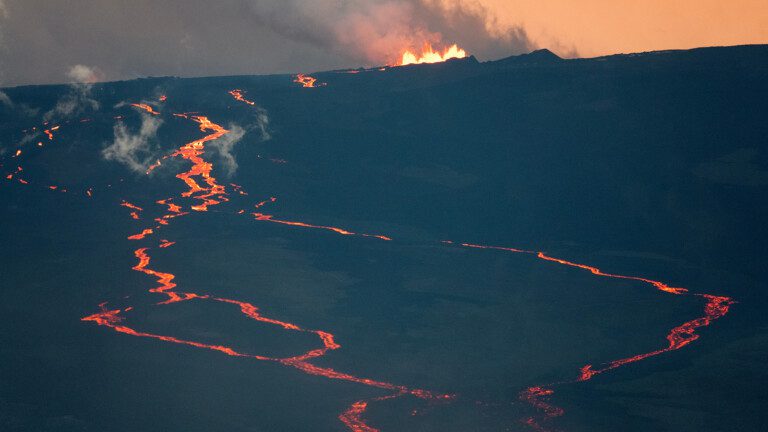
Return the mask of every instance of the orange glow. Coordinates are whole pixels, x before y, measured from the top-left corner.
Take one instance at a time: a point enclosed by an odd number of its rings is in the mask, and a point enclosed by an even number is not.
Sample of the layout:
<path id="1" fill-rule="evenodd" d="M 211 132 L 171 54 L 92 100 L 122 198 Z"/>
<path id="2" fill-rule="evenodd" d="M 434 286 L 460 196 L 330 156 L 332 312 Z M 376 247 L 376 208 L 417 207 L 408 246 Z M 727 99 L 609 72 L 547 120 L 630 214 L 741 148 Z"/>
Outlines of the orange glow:
<path id="1" fill-rule="evenodd" d="M 249 105 L 254 106 L 255 102 L 245 99 L 243 95 L 243 91 L 238 89 L 233 90 L 229 91 L 229 94 L 233 96 L 236 100 L 243 102 Z"/>
<path id="2" fill-rule="evenodd" d="M 234 183 L 230 183 L 230 184 L 233 188 L 234 191 L 238 192 L 238 194 L 245 196 L 246 196 L 249 194 L 243 190 L 243 187 Z"/>
<path id="3" fill-rule="evenodd" d="M 147 104 L 141 103 L 131 103 L 130 105 L 137 108 L 145 111 L 153 115 L 160 115 L 160 113 L 156 111 L 155 111 L 153 107 Z"/>
<path id="4" fill-rule="evenodd" d="M 363 400 L 355 402 L 343 413 L 338 417 L 352 432 L 379 432 L 378 429 L 370 427 L 363 421 L 362 416 L 366 410 L 368 405 L 368 401 Z"/>
<path id="5" fill-rule="evenodd" d="M 265 221 L 287 225 L 292 226 L 327 230 L 335 232 L 342 235 L 370 237 L 376 238 L 387 241 L 391 241 L 392 239 L 383 235 L 379 235 L 359 233 L 352 232 L 341 228 L 329 226 L 313 225 L 301 222 L 290 221 L 275 219 L 270 215 L 259 213 L 253 213 L 253 216 L 260 221 Z"/>
<path id="6" fill-rule="evenodd" d="M 205 149 L 205 143 L 220 138 L 230 132 L 219 125 L 212 122 L 206 117 L 193 115 L 187 117 L 199 124 L 200 131 L 211 131 L 211 133 L 200 139 L 188 143 L 172 154 L 172 156 L 180 156 L 193 164 L 191 168 L 187 171 L 176 175 L 176 177 L 182 179 L 190 189 L 183 193 L 182 197 L 191 197 L 201 202 L 190 207 L 195 211 L 207 211 L 209 206 L 218 204 L 227 200 L 225 187 L 218 184 L 215 177 L 210 174 L 213 167 L 211 163 L 206 161 L 201 157 Z M 206 186 L 201 186 L 196 177 L 201 179 Z"/>
<path id="7" fill-rule="evenodd" d="M 129 236 L 127 239 L 132 240 L 139 240 L 143 239 L 147 236 L 153 234 L 153 229 L 149 228 L 148 229 L 144 229 L 141 233 Z"/>
<path id="8" fill-rule="evenodd" d="M 581 368 L 578 381 L 585 381 L 590 379 L 596 375 L 621 366 L 661 354 L 679 349 L 698 339 L 699 335 L 695 333 L 696 329 L 710 325 L 711 322 L 722 317 L 728 313 L 730 307 L 734 302 L 731 298 L 704 294 L 700 296 L 708 300 L 705 306 L 705 315 L 699 318 L 686 322 L 679 326 L 672 329 L 667 336 L 668 346 L 661 349 L 613 361 L 609 362 L 606 366 L 598 369 L 593 369 L 593 366 L 589 364 Z"/>
<path id="9" fill-rule="evenodd" d="M 426 44 L 419 56 L 407 49 L 402 55 L 399 65 L 401 66 L 413 64 L 433 63 L 442 62 L 455 58 L 463 58 L 467 56 L 466 52 L 455 44 L 452 45 L 441 52 L 433 50 L 432 45 Z"/>
<path id="10" fill-rule="evenodd" d="M 169 202 L 172 200 L 169 198 L 170 199 L 165 199 L 156 201 L 157 204 L 164 205 L 168 207 L 168 211 L 174 213 L 181 213 L 182 208 L 178 205 Z"/>
<path id="11" fill-rule="evenodd" d="M 161 161 L 158 159 L 156 162 L 149 166 L 146 172 L 147 175 L 151 173 L 150 172 L 162 165 Z"/>
<path id="12" fill-rule="evenodd" d="M 551 0 L 544 2 L 533 0 L 480 0 L 484 7 L 495 16 L 492 24 L 503 32 L 521 23 L 534 45 L 552 50 L 561 55 L 573 55 L 573 49 L 577 50 L 579 56 L 588 57 L 620 53 L 630 53 L 657 50 L 748 44 L 763 44 L 768 42 L 768 4 L 763 0 L 742 0 L 726 3 L 719 0 L 649 0 L 626 2 L 606 0 Z"/>
<path id="13" fill-rule="evenodd" d="M 597 375 L 622 366 L 682 348 L 699 338 L 696 329 L 710 325 L 714 321 L 726 315 L 734 301 L 729 297 L 706 294 L 694 294 L 707 300 L 704 310 L 705 315 L 677 326 L 670 330 L 666 337 L 668 343 L 666 347 L 659 349 L 612 361 L 599 368 L 595 368 L 589 363 L 580 369 L 576 382 L 581 382 L 589 380 Z M 684 288 L 672 287 L 662 282 L 640 277 L 608 273 L 596 267 L 552 257 L 542 252 L 513 248 L 462 243 L 461 246 L 469 248 L 498 250 L 516 253 L 532 255 L 542 260 L 588 271 L 596 276 L 641 282 L 652 286 L 658 290 L 667 293 L 677 295 L 686 295 L 689 291 Z M 527 403 L 543 414 L 544 419 L 559 417 L 565 413 L 562 409 L 543 400 L 555 393 L 551 386 L 533 386 L 520 393 L 519 398 Z M 529 417 L 522 421 L 533 429 L 542 432 L 547 430 L 536 417 Z M 442 241 L 446 244 L 454 244 L 450 241 Z"/>
<path id="14" fill-rule="evenodd" d="M 581 264 L 571 262 L 560 259 L 547 256 L 544 252 L 538 252 L 537 257 L 543 260 L 554 262 L 564 265 L 587 270 L 597 276 L 638 281 L 652 285 L 659 290 L 673 294 L 682 294 L 687 292 L 688 290 L 684 288 L 671 287 L 668 285 L 661 282 L 639 277 L 614 274 L 604 272 L 598 268 Z"/>
<path id="15" fill-rule="evenodd" d="M 124 200 L 123 200 L 120 205 L 127 208 L 138 211 L 143 211 L 143 209 L 142 208 L 135 205 Z"/>
<path id="16" fill-rule="evenodd" d="M 362 417 L 370 402 L 408 395 L 438 402 L 452 399 L 454 395 L 436 394 L 426 390 L 409 388 L 382 381 L 359 377 L 309 363 L 313 359 L 323 356 L 329 351 L 341 348 L 334 335 L 326 331 L 306 329 L 296 324 L 263 316 L 256 305 L 247 302 L 202 294 L 178 291 L 174 274 L 150 268 L 151 258 L 147 246 L 133 251 L 138 262 L 132 269 L 154 278 L 156 283 L 148 292 L 167 297 L 157 305 L 194 300 L 221 302 L 237 306 L 241 313 L 253 320 L 266 324 L 280 327 L 287 331 L 294 331 L 315 334 L 322 345 L 291 357 L 277 358 L 240 352 L 231 347 L 182 339 L 172 336 L 143 332 L 124 325 L 124 314 L 132 310 L 131 306 L 124 309 L 107 309 L 104 302 L 100 306 L 101 311 L 81 319 L 110 328 L 119 333 L 215 351 L 231 356 L 279 363 L 307 374 L 345 381 L 392 391 L 390 395 L 359 403 L 339 416 L 340 420 L 354 431 L 376 431 L 365 423 Z M 205 143 L 225 135 L 228 131 L 202 116 L 178 115 L 198 123 L 202 132 L 212 132 L 198 140 L 193 141 L 181 147 L 173 156 L 181 156 L 192 163 L 191 169 L 176 175 L 189 187 L 187 191 L 182 192 L 180 198 L 191 198 L 201 202 L 190 207 L 195 210 L 204 211 L 209 207 L 226 201 L 227 190 L 210 175 L 213 168 L 211 163 L 203 159 Z M 158 199 L 156 203 L 166 207 L 168 213 L 154 220 L 166 221 L 156 228 L 167 224 L 170 219 L 189 213 L 182 212 L 182 207 L 172 202 L 174 198 Z M 263 220 L 297 226 L 329 230 L 346 235 L 368 236 L 388 240 L 386 236 L 363 234 L 358 234 L 338 228 L 275 220 L 270 216 L 265 219 L 261 214 Z M 133 240 L 141 240 L 155 232 L 151 227 L 127 238 Z M 142 208 L 123 200 L 120 205 L 139 213 Z M 157 247 L 167 248 L 176 243 L 167 239 L 162 239 Z M 256 208 L 275 202 L 276 198 L 272 197 L 255 205 Z M 234 190 L 242 192 L 242 186 L 231 184 Z"/>
<path id="17" fill-rule="evenodd" d="M 22 172 L 23 170 L 21 166 L 17 166 L 17 170 L 12 173 L 9 173 L 6 177 L 7 180 L 12 180 L 14 177 L 15 176 Z"/>
<path id="18" fill-rule="evenodd" d="M 159 305 L 190 301 L 206 304 L 213 302 L 226 305 L 259 325 L 275 326 L 282 331 L 310 334 L 317 339 L 312 347 L 304 348 L 284 358 L 272 357 L 240 351 L 234 347 L 180 338 L 171 335 L 143 332 L 125 324 L 134 307 L 107 308 L 105 303 L 99 304 L 99 311 L 81 319 L 122 334 L 212 351 L 243 359 L 271 362 L 309 375 L 353 383 L 386 391 L 387 395 L 355 401 L 337 417 L 350 430 L 356 432 L 379 432 L 365 421 L 366 412 L 376 402 L 399 397 L 413 397 L 427 401 L 431 404 L 452 401 L 456 395 L 437 393 L 423 389 L 411 388 L 386 381 L 356 376 L 327 367 L 315 365 L 312 361 L 342 348 L 336 335 L 328 331 L 309 328 L 275 317 L 270 317 L 257 306 L 247 301 L 221 297 L 198 289 L 201 281 L 194 281 L 195 293 L 180 289 L 174 273 L 153 268 L 150 245 L 163 254 L 173 253 L 176 242 L 164 237 L 158 241 L 146 238 L 151 235 L 159 237 L 177 217 L 208 211 L 213 205 L 220 214 L 243 214 L 244 205 L 224 205 L 232 199 L 247 199 L 236 196 L 247 196 L 242 186 L 234 183 L 220 184 L 212 174 L 216 171 L 212 160 L 207 159 L 206 144 L 224 136 L 230 132 L 205 116 L 188 113 L 173 116 L 195 122 L 202 133 L 200 138 L 182 145 L 167 157 L 179 157 L 188 163 L 175 176 L 187 187 L 174 196 L 153 201 L 164 210 L 158 215 L 152 212 L 152 205 L 146 204 L 148 213 L 158 225 L 147 228 L 127 239 L 144 242 L 132 253 L 136 260 L 131 269 L 151 278 L 147 291 L 160 298 Z M 684 288 L 679 288 L 648 278 L 606 272 L 597 267 L 553 257 L 541 251 L 453 242 L 445 240 L 440 243 L 446 247 L 461 247 L 476 250 L 481 249 L 522 254 L 550 265 L 556 264 L 586 271 L 595 276 L 633 282 L 669 294 L 700 297 L 706 300 L 703 316 L 688 321 L 668 331 L 665 345 L 658 349 L 603 363 L 583 365 L 570 381 L 531 386 L 519 393 L 519 399 L 529 405 L 537 414 L 523 418 L 523 423 L 538 431 L 546 431 L 543 421 L 564 415 L 564 410 L 549 402 L 555 395 L 555 386 L 588 380 L 607 371 L 664 353 L 680 349 L 699 338 L 697 331 L 727 314 L 734 301 L 728 297 L 690 293 Z M 389 236 L 353 232 L 344 228 L 277 219 L 271 214 L 251 213 L 256 221 L 276 223 L 293 228 L 326 231 L 349 237 L 371 237 L 392 242 Z M 144 209 L 123 199 L 119 205 L 131 209 L 131 218 L 138 219 Z M 239 89 L 228 92 L 237 101 L 253 105 Z M 254 205 L 255 210 L 276 203 L 277 198 L 271 197 Z M 141 191 L 141 202 L 146 202 L 145 191 Z M 171 260 L 181 266 L 188 265 L 183 261 Z M 21 168 L 7 178 L 22 172 Z M 168 163 L 169 169 L 178 165 Z M 254 296 L 258 291 L 248 291 Z M 85 192 L 90 196 L 91 189 Z"/>
<path id="19" fill-rule="evenodd" d="M 276 202 L 277 198 L 273 197 L 271 197 L 267 200 L 265 200 L 258 203 L 253 207 L 258 208 L 259 208 L 269 203 L 272 203 Z"/>
<path id="20" fill-rule="evenodd" d="M 301 86 L 307 88 L 312 88 L 326 85 L 326 83 L 317 83 L 317 79 L 311 76 L 301 73 L 296 75 L 293 82 L 303 85 Z"/>
<path id="21" fill-rule="evenodd" d="M 480 249 L 492 249 L 525 254 L 534 254 L 538 258 L 543 260 L 557 263 L 563 265 L 577 268 L 589 271 L 596 276 L 637 281 L 649 284 L 659 290 L 673 294 L 684 294 L 689 290 L 682 288 L 672 287 L 662 282 L 640 277 L 606 273 L 596 267 L 586 265 L 572 262 L 557 258 L 551 257 L 542 252 L 512 248 L 480 245 L 465 243 L 461 243 L 464 247 Z"/>
<path id="22" fill-rule="evenodd" d="M 129 209 L 133 210 L 135 210 L 130 213 L 131 218 L 135 220 L 139 220 L 140 219 L 139 212 L 143 211 L 143 209 L 142 208 L 123 200 L 120 205 Z"/>

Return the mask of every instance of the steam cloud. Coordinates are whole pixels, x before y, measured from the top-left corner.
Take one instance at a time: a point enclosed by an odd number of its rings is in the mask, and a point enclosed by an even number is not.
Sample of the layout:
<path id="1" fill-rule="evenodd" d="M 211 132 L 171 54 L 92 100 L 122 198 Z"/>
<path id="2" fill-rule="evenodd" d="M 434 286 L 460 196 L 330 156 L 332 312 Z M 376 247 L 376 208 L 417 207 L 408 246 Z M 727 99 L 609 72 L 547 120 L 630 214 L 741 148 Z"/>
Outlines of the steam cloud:
<path id="1" fill-rule="evenodd" d="M 145 173 L 151 164 L 156 160 L 159 150 L 155 144 L 157 133 L 163 121 L 156 116 L 141 111 L 141 125 L 137 133 L 132 133 L 123 122 L 119 122 L 113 127 L 114 137 L 112 143 L 101 151 L 104 159 L 121 163 L 138 173 Z M 235 124 L 231 124 L 227 127 L 229 133 L 216 140 L 209 142 L 206 147 L 215 150 L 226 175 L 231 176 L 237 171 L 238 164 L 233 152 L 235 147 L 248 132 L 255 131 L 261 140 L 265 141 L 271 138 L 269 131 L 269 118 L 266 110 L 257 106 L 253 106 L 255 113 L 255 121 L 245 128 Z M 127 104 L 121 103 L 114 107 L 119 108 Z"/>
<path id="2" fill-rule="evenodd" d="M 230 132 L 217 140 L 211 142 L 209 146 L 215 149 L 225 170 L 225 174 L 231 177 L 237 170 L 238 164 L 232 152 L 234 148 L 249 131 L 256 131 L 263 142 L 272 138 L 269 132 L 269 118 L 266 110 L 257 106 L 252 106 L 255 111 L 255 122 L 245 129 L 235 124 L 230 124 L 227 128 Z"/>
<path id="3" fill-rule="evenodd" d="M 231 176 L 234 174 L 238 167 L 237 161 L 232 153 L 234 146 L 242 139 L 246 132 L 242 127 L 235 125 L 231 125 L 227 128 L 230 132 L 226 135 L 212 142 L 210 145 L 217 150 L 219 156 L 224 165 L 226 175 Z"/>
<path id="4" fill-rule="evenodd" d="M 13 103 L 9 96 L 5 93 L 1 91 L 0 92 L 0 104 L 6 105 L 9 109 L 13 107 Z"/>
<path id="5" fill-rule="evenodd" d="M 48 121 L 54 118 L 61 119 L 80 114 L 88 109 L 99 110 L 99 103 L 90 97 L 93 84 L 98 81 L 101 74 L 98 69 L 82 65 L 75 65 L 69 69 L 66 75 L 70 81 L 70 88 L 68 93 L 59 100 L 54 108 L 44 114 L 44 120 Z"/>
<path id="6" fill-rule="evenodd" d="M 105 79 L 126 79 L 150 75 L 198 76 L 310 71 L 366 65 L 379 65 L 397 60 L 404 48 L 421 49 L 423 43 L 430 42 L 437 48 L 456 43 L 481 59 L 498 58 L 534 49 L 522 28 L 501 28 L 489 11 L 474 0 L 220 0 L 213 8 L 208 0 L 165 1 L 133 0 L 129 2 L 78 0 L 55 2 L 48 0 L 5 0 L 8 18 L 0 21 L 0 40 L 5 36 L 6 45 L 0 67 L 5 68 L 5 84 L 61 82 L 60 71 L 72 66 L 72 60 L 102 66 Z"/>
<path id="7" fill-rule="evenodd" d="M 102 150 L 102 155 L 105 159 L 120 162 L 136 172 L 144 173 L 155 158 L 156 151 L 154 147 L 154 142 L 156 138 L 158 129 L 163 124 L 162 120 L 154 116 L 142 112 L 141 117 L 141 125 L 138 133 L 132 134 L 123 122 L 118 122 L 114 127 L 114 140 L 110 145 Z"/>

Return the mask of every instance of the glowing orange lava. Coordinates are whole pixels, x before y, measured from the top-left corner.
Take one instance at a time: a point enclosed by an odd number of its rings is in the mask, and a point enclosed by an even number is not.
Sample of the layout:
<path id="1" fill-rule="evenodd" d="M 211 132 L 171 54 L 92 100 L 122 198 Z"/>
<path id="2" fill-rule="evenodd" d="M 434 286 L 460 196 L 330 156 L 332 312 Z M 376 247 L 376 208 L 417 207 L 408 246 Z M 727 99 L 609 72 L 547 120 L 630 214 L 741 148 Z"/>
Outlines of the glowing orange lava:
<path id="1" fill-rule="evenodd" d="M 139 240 L 143 239 L 147 236 L 153 234 L 153 229 L 149 228 L 142 230 L 142 232 L 134 235 L 128 236 L 127 239 L 132 240 Z"/>
<path id="2" fill-rule="evenodd" d="M 147 104 L 141 103 L 131 103 L 130 105 L 137 108 L 145 111 L 153 115 L 160 115 L 160 113 L 156 111 L 155 111 L 153 107 Z"/>
<path id="3" fill-rule="evenodd" d="M 590 379 L 596 375 L 618 367 L 664 353 L 679 349 L 698 339 L 699 335 L 695 333 L 696 329 L 710 325 L 711 322 L 722 317 L 728 313 L 730 307 L 734 302 L 731 298 L 727 297 L 704 294 L 699 295 L 708 300 L 705 306 L 705 315 L 696 319 L 686 322 L 672 329 L 667 336 L 668 346 L 657 350 L 617 360 L 612 361 L 600 368 L 594 369 L 592 365 L 588 364 L 581 368 L 578 381 L 585 381 Z"/>
<path id="4" fill-rule="evenodd" d="M 174 274 L 149 268 L 151 260 L 148 247 L 141 247 L 133 252 L 139 262 L 131 268 L 154 278 L 157 285 L 149 289 L 149 293 L 165 295 L 166 299 L 156 304 L 161 305 L 193 300 L 222 302 L 237 306 L 242 314 L 256 321 L 281 327 L 288 331 L 295 331 L 315 334 L 323 345 L 292 357 L 276 358 L 240 352 L 230 347 L 177 338 L 173 336 L 142 332 L 122 324 L 125 313 L 131 311 L 133 307 L 121 309 L 107 309 L 105 302 L 100 305 L 100 311 L 81 319 L 110 328 L 120 333 L 220 352 L 230 356 L 275 362 L 294 368 L 307 374 L 356 383 L 395 392 L 387 396 L 371 399 L 373 401 L 408 395 L 427 400 L 443 401 L 452 399 L 453 395 L 437 394 L 423 389 L 412 389 L 382 381 L 359 377 L 309 363 L 312 359 L 323 356 L 329 351 L 341 348 L 334 335 L 326 331 L 305 329 L 296 324 L 266 317 L 251 303 L 204 294 L 178 291 Z M 176 115 L 197 122 L 202 132 L 212 132 L 198 140 L 185 144 L 171 156 L 179 156 L 192 163 L 190 169 L 177 175 L 189 188 L 178 198 L 191 198 L 200 202 L 190 207 L 194 210 L 205 211 L 210 206 L 226 202 L 227 191 L 211 174 L 214 166 L 203 158 L 205 151 L 204 144 L 225 135 L 229 131 L 212 122 L 207 117 L 190 115 Z M 377 431 L 363 422 L 363 415 L 370 401 L 359 401 L 353 407 L 340 415 L 339 419 L 353 431 Z M 260 219 L 293 226 L 324 229 L 347 235 L 366 236 L 389 240 L 386 236 L 353 233 L 339 228 L 276 220 L 269 216 L 265 219 L 262 214 Z M 185 214 L 180 206 L 171 202 L 174 198 L 158 199 L 156 203 L 167 207 L 168 213 L 154 220 L 166 222 L 158 226 L 167 225 L 168 219 Z M 132 240 L 141 240 L 156 231 L 148 227 L 140 233 L 127 237 Z M 139 212 L 142 208 L 123 200 L 120 205 Z M 157 246 L 167 248 L 176 243 L 163 238 Z M 257 208 L 277 200 L 272 197 L 255 205 Z M 235 191 L 242 191 L 242 186 L 231 184 Z"/>
<path id="5" fill-rule="evenodd" d="M 352 232 L 341 228 L 329 226 L 314 225 L 301 222 L 274 219 L 273 216 L 261 213 L 253 213 L 253 216 L 258 220 L 293 226 L 318 229 L 327 230 L 343 235 L 369 237 L 377 238 L 382 240 L 391 241 L 391 238 L 383 235 L 368 234 Z M 267 202 L 259 203 L 260 205 Z"/>
<path id="6" fill-rule="evenodd" d="M 243 102 L 249 105 L 254 106 L 255 102 L 245 99 L 243 95 L 243 91 L 238 89 L 233 90 L 229 91 L 229 94 L 233 96 L 236 100 Z"/>
<path id="7" fill-rule="evenodd" d="M 421 54 L 419 56 L 407 49 L 402 55 L 399 65 L 401 66 L 413 64 L 433 63 L 442 62 L 455 58 L 463 58 L 467 56 L 466 52 L 455 44 L 452 45 L 441 52 L 433 50 L 432 45 L 428 44 L 423 47 Z"/>
<path id="8" fill-rule="evenodd" d="M 211 175 L 213 167 L 211 163 L 206 161 L 202 158 L 205 148 L 205 143 L 219 138 L 229 133 L 226 129 L 210 121 L 207 117 L 194 115 L 189 116 L 183 115 L 199 124 L 201 132 L 211 131 L 211 133 L 198 140 L 188 143 L 172 154 L 172 156 L 180 156 L 193 164 L 191 168 L 187 171 L 176 175 L 176 177 L 182 179 L 190 189 L 183 193 L 182 197 L 191 197 L 201 202 L 190 207 L 195 211 L 207 211 L 209 206 L 218 204 L 227 200 L 225 187 L 217 183 L 216 178 Z M 195 178 L 201 179 L 205 186 L 201 185 Z"/>
<path id="9" fill-rule="evenodd" d="M 98 312 L 82 317 L 83 321 L 91 322 L 123 334 L 213 351 L 240 358 L 270 362 L 292 368 L 305 374 L 354 383 L 386 391 L 385 395 L 355 401 L 337 417 L 350 430 L 356 432 L 379 432 L 366 422 L 364 416 L 372 403 L 398 397 L 412 397 L 433 402 L 453 401 L 455 395 L 408 387 L 381 380 L 360 377 L 330 368 L 313 364 L 313 360 L 342 348 L 335 335 L 327 331 L 303 327 L 298 324 L 267 316 L 255 305 L 246 301 L 226 298 L 202 291 L 198 293 L 179 289 L 175 274 L 150 267 L 152 262 L 150 245 L 163 253 L 173 253 L 176 242 L 165 238 L 153 241 L 147 237 L 154 234 L 159 237 L 177 217 L 208 211 L 210 207 L 227 203 L 232 192 L 232 199 L 246 199 L 234 195 L 247 196 L 242 187 L 234 183 L 221 185 L 213 175 L 215 166 L 206 157 L 206 144 L 225 136 L 229 131 L 205 116 L 187 113 L 173 115 L 196 123 L 203 136 L 185 144 L 163 158 L 178 157 L 190 164 L 175 175 L 187 188 L 176 196 L 153 201 L 164 208 L 158 217 L 151 213 L 156 226 L 146 227 L 139 233 L 128 236 L 128 240 L 144 242 L 132 253 L 137 262 L 130 268 L 154 280 L 147 292 L 161 296 L 158 306 L 187 301 L 224 303 L 254 321 L 286 331 L 313 334 L 317 341 L 315 347 L 288 357 L 281 358 L 243 352 L 228 346 L 178 338 L 174 336 L 140 331 L 124 324 L 134 307 L 107 308 L 105 303 L 100 304 Z M 683 348 L 700 337 L 697 331 L 727 314 L 734 301 L 729 297 L 695 293 L 648 278 L 607 272 L 597 267 L 557 258 L 540 251 L 444 241 L 445 247 L 462 247 L 477 250 L 482 249 L 523 254 L 544 262 L 586 271 L 595 276 L 645 284 L 663 293 L 681 296 L 693 296 L 706 300 L 703 316 L 684 322 L 668 331 L 665 345 L 658 349 L 602 363 L 583 365 L 572 379 L 551 384 L 531 386 L 518 394 L 519 399 L 527 403 L 536 413 L 523 419 L 523 423 L 538 431 L 546 431 L 544 421 L 564 415 L 563 409 L 549 402 L 554 396 L 555 386 L 586 381 L 611 370 L 658 355 Z M 345 236 L 370 237 L 388 241 L 393 239 L 386 235 L 358 233 L 338 227 L 277 219 L 272 214 L 252 213 L 256 221 L 269 222 L 293 228 L 322 230 Z M 418 58 L 410 52 L 404 53 L 402 64 L 425 63 L 467 56 L 464 51 L 454 45 L 441 53 L 434 52 L 430 47 Z M 119 205 L 130 209 L 132 219 L 139 219 L 144 209 L 123 199 Z M 295 81 L 305 87 L 319 86 L 314 77 L 298 74 Z M 254 106 L 254 102 L 246 99 L 242 90 L 233 90 L 228 93 L 236 100 Z M 27 184 L 25 180 L 17 177 L 24 170 L 20 166 L 6 177 Z M 131 104 L 135 107 L 154 115 L 160 114 L 149 105 Z M 275 203 L 278 199 L 271 197 L 254 205 L 256 209 Z M 245 214 L 244 210 L 227 210 L 223 205 L 215 211 L 232 214 Z M 59 125 L 44 131 L 50 140 Z M 67 190 L 49 185 L 50 190 Z M 90 187 L 85 193 L 90 197 L 93 191 Z M 159 159 L 148 172 L 161 163 Z M 23 154 L 18 150 L 14 158 Z"/>
<path id="10" fill-rule="evenodd" d="M 597 369 L 591 363 L 581 367 L 577 379 L 546 386 L 537 386 L 531 387 L 520 393 L 519 398 L 528 403 L 543 414 L 544 419 L 548 419 L 558 417 L 564 414 L 563 410 L 543 400 L 555 393 L 551 387 L 555 385 L 586 381 L 597 375 L 622 366 L 682 348 L 699 338 L 696 329 L 710 325 L 714 321 L 726 315 L 734 301 L 729 297 L 706 294 L 692 294 L 707 299 L 704 309 L 704 316 L 686 322 L 670 330 L 666 337 L 668 344 L 663 348 L 612 361 Z M 542 260 L 588 271 L 594 275 L 602 277 L 635 281 L 651 285 L 658 290 L 667 293 L 677 295 L 686 295 L 689 291 L 684 288 L 672 287 L 662 282 L 641 277 L 607 273 L 596 267 L 552 257 L 542 252 L 513 248 L 462 243 L 461 246 L 477 249 L 490 249 L 532 255 Z M 547 430 L 536 417 L 529 417 L 522 422 L 539 432 Z M 443 243 L 452 244 L 449 240 Z"/>
<path id="11" fill-rule="evenodd" d="M 273 203 L 276 202 L 277 198 L 273 197 L 271 197 L 267 200 L 265 200 L 260 202 L 253 206 L 256 208 L 260 208 L 269 203 Z"/>
<path id="12" fill-rule="evenodd" d="M 303 85 L 301 86 L 307 88 L 312 88 L 326 85 L 326 83 L 317 83 L 317 79 L 311 76 L 301 73 L 296 75 L 293 82 Z"/>
<path id="13" fill-rule="evenodd" d="M 133 210 L 130 214 L 132 218 L 136 220 L 140 219 L 139 212 L 143 211 L 143 209 L 142 208 L 123 200 L 120 205 L 129 209 Z"/>
<path id="14" fill-rule="evenodd" d="M 58 126 L 53 127 L 49 129 L 44 130 L 44 132 L 47 136 L 49 140 L 53 140 L 53 134 L 52 132 L 57 130 L 61 127 L 57 125 Z"/>

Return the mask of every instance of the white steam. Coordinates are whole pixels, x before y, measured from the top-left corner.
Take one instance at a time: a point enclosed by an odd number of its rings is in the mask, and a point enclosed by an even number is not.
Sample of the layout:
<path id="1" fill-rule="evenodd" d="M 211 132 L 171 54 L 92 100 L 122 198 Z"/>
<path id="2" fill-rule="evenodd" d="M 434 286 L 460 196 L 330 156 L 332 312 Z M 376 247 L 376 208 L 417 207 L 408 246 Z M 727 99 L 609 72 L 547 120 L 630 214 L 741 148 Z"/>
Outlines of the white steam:
<path id="1" fill-rule="evenodd" d="M 243 138 L 247 133 L 252 131 L 258 133 L 258 138 L 262 141 L 268 141 L 271 137 L 269 130 L 269 118 L 266 110 L 257 106 L 252 106 L 255 110 L 255 122 L 244 128 L 234 124 L 230 124 L 227 128 L 230 132 L 217 140 L 210 143 L 210 146 L 215 149 L 224 169 L 226 175 L 231 177 L 236 171 L 238 167 L 237 161 L 233 153 L 234 148 Z"/>
<path id="2" fill-rule="evenodd" d="M 163 121 L 155 116 L 142 113 L 141 125 L 137 133 L 131 133 L 123 122 L 118 122 L 114 127 L 114 138 L 112 143 L 107 147 L 102 150 L 102 156 L 107 160 L 115 161 L 123 164 L 137 172 L 144 173 L 155 159 L 156 152 L 155 141 L 157 136 L 157 132 Z"/>
<path id="3" fill-rule="evenodd" d="M 5 93 L 1 91 L 0 92 L 0 104 L 5 105 L 9 108 L 13 108 L 14 105 L 12 101 L 9 96 Z"/>
<path id="4" fill-rule="evenodd" d="M 65 119 L 82 113 L 88 110 L 98 110 L 100 106 L 98 102 L 91 97 L 92 88 L 94 83 L 101 80 L 102 75 L 98 68 L 89 67 L 84 65 L 75 65 L 69 69 L 66 75 L 70 82 L 68 93 L 61 97 L 54 108 L 44 114 L 44 120 L 49 121 L 54 118 L 59 119 Z"/>

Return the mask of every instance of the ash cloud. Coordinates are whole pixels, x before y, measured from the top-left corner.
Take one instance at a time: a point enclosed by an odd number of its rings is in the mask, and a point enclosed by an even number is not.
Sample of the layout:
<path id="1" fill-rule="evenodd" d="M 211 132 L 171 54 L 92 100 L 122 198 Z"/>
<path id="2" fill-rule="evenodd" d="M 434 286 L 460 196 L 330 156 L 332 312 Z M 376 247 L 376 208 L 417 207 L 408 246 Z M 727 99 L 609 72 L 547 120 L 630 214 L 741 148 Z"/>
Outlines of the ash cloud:
<path id="1" fill-rule="evenodd" d="M 496 58 L 531 50 L 533 46 L 522 28 L 500 28 L 491 13 L 478 3 L 458 0 L 364 0 L 354 1 L 328 0 L 221 0 L 213 7 L 205 0 L 134 0 L 130 2 L 79 0 L 52 2 L 48 0 L 5 0 L 7 19 L 0 19 L 0 39 L 6 42 L 0 50 L 1 85 L 61 82 L 61 73 L 75 62 L 103 67 L 102 79 L 111 80 L 160 75 L 197 76 L 313 71 L 347 67 L 379 65 L 396 61 L 404 48 L 420 49 L 425 42 L 431 42 L 436 48 L 456 43 L 481 59 Z"/>
<path id="2" fill-rule="evenodd" d="M 104 159 L 118 162 L 123 164 L 132 170 L 141 173 L 146 172 L 151 163 L 155 161 L 157 151 L 155 143 L 157 136 L 157 132 L 162 124 L 162 120 L 154 116 L 142 112 L 141 117 L 141 125 L 137 133 L 132 133 L 122 121 L 118 122 L 114 127 L 114 139 L 112 143 L 101 151 Z"/>

